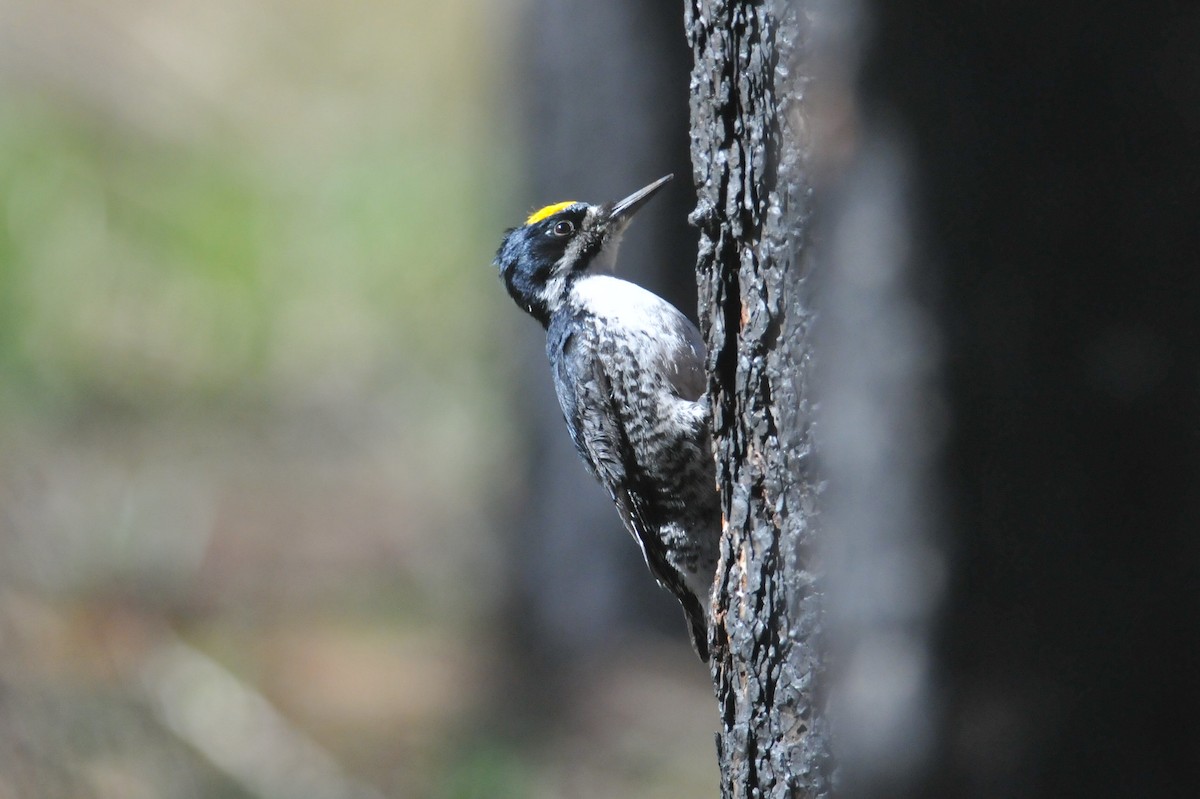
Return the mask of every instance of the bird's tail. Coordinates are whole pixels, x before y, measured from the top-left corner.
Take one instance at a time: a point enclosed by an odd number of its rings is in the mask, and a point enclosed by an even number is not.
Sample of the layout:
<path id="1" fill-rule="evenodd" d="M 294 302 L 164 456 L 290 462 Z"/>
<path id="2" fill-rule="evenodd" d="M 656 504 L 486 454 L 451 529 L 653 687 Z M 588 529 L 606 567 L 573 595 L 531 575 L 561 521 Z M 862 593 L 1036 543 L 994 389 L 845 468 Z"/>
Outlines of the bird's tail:
<path id="1" fill-rule="evenodd" d="M 690 593 L 686 593 L 678 596 L 681 602 L 688 625 L 689 636 L 694 650 L 703 662 L 708 663 L 710 658 L 710 650 L 708 644 L 708 628 L 707 617 L 695 595 Z"/>

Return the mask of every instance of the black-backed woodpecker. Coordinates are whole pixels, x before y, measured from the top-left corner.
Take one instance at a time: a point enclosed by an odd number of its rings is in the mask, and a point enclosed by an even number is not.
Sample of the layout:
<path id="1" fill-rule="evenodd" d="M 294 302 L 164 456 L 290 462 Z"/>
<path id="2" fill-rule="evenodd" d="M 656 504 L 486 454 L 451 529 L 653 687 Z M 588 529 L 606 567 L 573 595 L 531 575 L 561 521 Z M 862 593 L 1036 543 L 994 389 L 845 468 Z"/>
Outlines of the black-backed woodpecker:
<path id="1" fill-rule="evenodd" d="M 595 205 L 572 201 L 549 205 L 531 214 L 522 226 L 508 231 L 494 261 L 511 297 L 547 330 L 547 351 L 555 388 L 572 440 L 591 473 L 605 486 L 655 578 L 678 598 L 684 608 L 693 644 L 702 659 L 708 661 L 708 626 L 721 523 L 705 391 L 705 350 L 699 331 L 681 312 L 651 292 L 612 275 L 620 240 L 633 214 L 672 178 L 670 174 L 619 201 Z"/>

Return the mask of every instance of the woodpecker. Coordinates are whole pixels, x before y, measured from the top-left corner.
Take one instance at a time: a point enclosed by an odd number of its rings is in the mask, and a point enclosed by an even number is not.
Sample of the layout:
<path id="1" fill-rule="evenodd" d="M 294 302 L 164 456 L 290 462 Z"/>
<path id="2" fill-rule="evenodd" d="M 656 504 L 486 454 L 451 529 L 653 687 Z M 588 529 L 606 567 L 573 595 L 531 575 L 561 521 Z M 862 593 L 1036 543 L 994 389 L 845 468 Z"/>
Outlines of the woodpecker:
<path id="1" fill-rule="evenodd" d="M 705 348 L 699 331 L 681 312 L 655 294 L 613 275 L 619 243 L 633 215 L 674 176 L 667 175 L 619 201 L 596 205 L 573 201 L 555 203 L 532 213 L 522 226 L 508 230 L 494 260 L 510 296 L 545 328 L 553 382 L 571 438 L 590 472 L 606 488 L 624 523 L 639 545 L 652 575 L 682 603 L 694 648 L 704 662 L 709 658 L 707 637 L 721 523 L 705 391 Z"/>

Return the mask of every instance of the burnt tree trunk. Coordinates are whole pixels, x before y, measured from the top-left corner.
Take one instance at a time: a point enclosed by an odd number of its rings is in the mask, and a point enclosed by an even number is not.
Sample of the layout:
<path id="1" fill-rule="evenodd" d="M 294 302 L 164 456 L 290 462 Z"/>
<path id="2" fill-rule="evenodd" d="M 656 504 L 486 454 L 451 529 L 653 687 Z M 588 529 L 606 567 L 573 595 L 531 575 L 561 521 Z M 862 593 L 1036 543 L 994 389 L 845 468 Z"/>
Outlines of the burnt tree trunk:
<path id="1" fill-rule="evenodd" d="M 800 69 L 805 53 L 805 24 L 800 3 L 691 0 L 685 24 L 695 59 L 692 80 L 692 157 L 699 202 L 692 218 L 701 230 L 698 271 L 701 324 L 709 349 L 710 397 L 725 529 L 716 584 L 712 671 L 723 725 L 717 737 L 724 797 L 826 796 L 830 793 L 829 741 L 817 689 L 823 669 L 818 641 L 821 626 L 820 599 L 812 562 L 816 481 L 810 465 L 812 446 L 808 384 L 810 353 L 809 277 L 805 256 L 811 213 L 803 130 Z"/>
<path id="2" fill-rule="evenodd" d="M 1200 451 L 1200 224 L 1200 66 L 1194 46 L 1200 15 L 1180 2 L 1143 3 L 1135 16 L 1120 7 L 1027 4 L 898 3 L 822 4 L 828 15 L 862 11 L 870 24 L 821 21 L 819 160 L 822 200 L 819 384 L 823 492 L 821 546 L 816 545 L 810 411 L 811 297 L 806 112 L 795 75 L 809 47 L 797 4 L 690 0 L 688 30 L 693 49 L 693 157 L 699 196 L 701 310 L 709 345 L 715 445 L 727 525 L 717 585 L 713 672 L 724 723 L 718 741 L 725 796 L 814 796 L 829 793 L 829 741 L 819 686 L 828 667 L 837 728 L 838 794 L 845 797 L 1188 796 L 1196 794 L 1200 711 L 1195 700 Z M 818 593 L 810 553 L 820 549 L 827 563 Z M 828 645 L 836 653 L 836 669 L 821 660 Z M 848 33 L 830 59 L 830 38 Z"/>

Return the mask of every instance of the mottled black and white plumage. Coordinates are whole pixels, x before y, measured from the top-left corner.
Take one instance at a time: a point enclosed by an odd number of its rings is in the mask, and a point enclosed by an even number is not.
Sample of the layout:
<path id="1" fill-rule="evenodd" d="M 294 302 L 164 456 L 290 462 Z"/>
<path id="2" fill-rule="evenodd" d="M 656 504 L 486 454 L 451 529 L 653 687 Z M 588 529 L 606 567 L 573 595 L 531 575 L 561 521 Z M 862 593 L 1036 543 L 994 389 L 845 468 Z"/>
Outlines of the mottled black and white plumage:
<path id="1" fill-rule="evenodd" d="M 721 523 L 709 438 L 708 413 L 705 401 L 705 350 L 698 330 L 683 314 L 655 294 L 611 275 L 621 236 L 633 213 L 669 180 L 669 175 L 619 202 L 600 205 L 570 202 L 548 206 L 532 214 L 522 227 L 508 231 L 495 262 L 512 298 L 547 329 L 547 351 L 557 394 L 573 441 L 588 468 L 607 489 L 628 529 L 638 542 L 653 576 L 682 602 L 694 646 L 702 659 L 708 660 L 707 629 Z"/>

